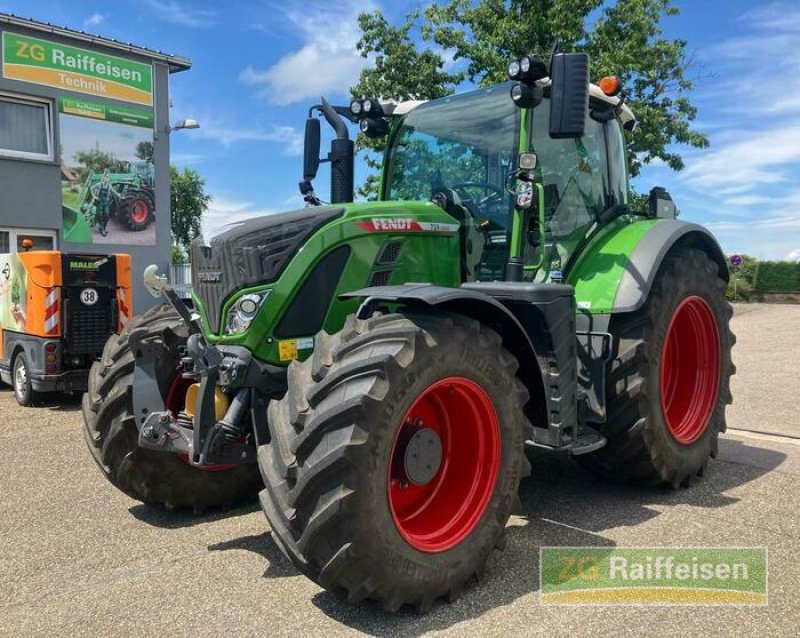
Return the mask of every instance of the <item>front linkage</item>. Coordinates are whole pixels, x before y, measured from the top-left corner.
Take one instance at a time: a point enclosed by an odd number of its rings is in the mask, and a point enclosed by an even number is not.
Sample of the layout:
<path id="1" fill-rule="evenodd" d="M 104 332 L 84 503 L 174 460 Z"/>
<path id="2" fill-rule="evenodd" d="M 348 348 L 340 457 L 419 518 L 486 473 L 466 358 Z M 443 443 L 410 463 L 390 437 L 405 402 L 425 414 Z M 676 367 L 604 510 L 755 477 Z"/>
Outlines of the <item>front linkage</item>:
<path id="1" fill-rule="evenodd" d="M 282 397 L 286 390 L 285 369 L 258 361 L 245 347 L 209 345 L 206 341 L 193 314 L 171 288 L 165 279 L 157 276 L 152 266 L 145 274 L 145 284 L 149 292 L 155 296 L 163 295 L 187 323 L 190 333 L 178 365 L 180 383 L 199 386 L 192 408 L 184 410 L 184 406 L 169 405 L 171 397 L 162 398 L 157 375 L 157 363 L 170 353 L 162 335 L 153 334 L 144 328 L 134 330 L 130 336 L 130 346 L 136 360 L 133 389 L 133 407 L 139 434 L 138 443 L 141 448 L 178 454 L 199 469 L 256 462 L 256 447 L 268 441 L 266 414 L 268 400 Z"/>

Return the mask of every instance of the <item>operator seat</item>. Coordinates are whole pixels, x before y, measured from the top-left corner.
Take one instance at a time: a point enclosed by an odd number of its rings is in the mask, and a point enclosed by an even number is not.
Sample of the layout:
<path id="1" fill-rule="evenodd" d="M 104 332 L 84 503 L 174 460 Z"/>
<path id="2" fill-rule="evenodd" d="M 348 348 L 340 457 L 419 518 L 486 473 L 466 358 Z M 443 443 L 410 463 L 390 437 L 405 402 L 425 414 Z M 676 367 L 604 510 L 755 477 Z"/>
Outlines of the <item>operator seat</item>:
<path id="1" fill-rule="evenodd" d="M 485 245 L 485 236 L 478 222 L 470 211 L 463 203 L 456 191 L 440 186 L 433 194 L 430 200 L 460 222 L 462 281 L 474 281 L 476 277 L 476 268 L 482 259 Z"/>

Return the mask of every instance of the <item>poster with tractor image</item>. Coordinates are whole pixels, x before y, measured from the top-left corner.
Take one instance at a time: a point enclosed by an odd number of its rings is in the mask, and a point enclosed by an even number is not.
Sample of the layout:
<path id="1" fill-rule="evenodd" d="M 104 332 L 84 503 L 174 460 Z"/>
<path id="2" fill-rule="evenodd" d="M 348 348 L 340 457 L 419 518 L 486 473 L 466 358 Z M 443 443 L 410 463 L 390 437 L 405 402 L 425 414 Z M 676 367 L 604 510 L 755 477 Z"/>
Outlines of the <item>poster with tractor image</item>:
<path id="1" fill-rule="evenodd" d="M 0 254 L 0 330 L 12 330 L 21 332 L 25 330 L 26 316 L 25 310 L 27 286 L 27 273 L 16 254 Z"/>
<path id="2" fill-rule="evenodd" d="M 65 242 L 134 245 L 155 245 L 155 174 L 153 158 L 153 110 L 124 107 L 62 97 L 59 101 L 63 226 Z"/>

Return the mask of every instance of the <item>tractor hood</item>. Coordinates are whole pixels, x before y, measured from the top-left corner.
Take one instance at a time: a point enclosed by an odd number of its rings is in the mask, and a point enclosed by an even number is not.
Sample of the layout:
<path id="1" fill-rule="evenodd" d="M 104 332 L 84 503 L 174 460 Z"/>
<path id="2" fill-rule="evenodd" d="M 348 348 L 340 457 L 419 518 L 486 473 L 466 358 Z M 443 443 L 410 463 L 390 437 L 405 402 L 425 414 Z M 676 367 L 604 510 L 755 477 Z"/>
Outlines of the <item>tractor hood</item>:
<path id="1" fill-rule="evenodd" d="M 267 215 L 240 223 L 213 238 L 208 243 L 201 237 L 194 240 L 192 246 L 192 275 L 193 289 L 206 311 L 209 326 L 215 334 L 220 328 L 220 314 L 224 300 L 235 291 L 244 288 L 274 282 L 298 250 L 313 233 L 327 223 L 343 214 L 345 209 L 341 207 L 313 207 L 280 214 Z"/>

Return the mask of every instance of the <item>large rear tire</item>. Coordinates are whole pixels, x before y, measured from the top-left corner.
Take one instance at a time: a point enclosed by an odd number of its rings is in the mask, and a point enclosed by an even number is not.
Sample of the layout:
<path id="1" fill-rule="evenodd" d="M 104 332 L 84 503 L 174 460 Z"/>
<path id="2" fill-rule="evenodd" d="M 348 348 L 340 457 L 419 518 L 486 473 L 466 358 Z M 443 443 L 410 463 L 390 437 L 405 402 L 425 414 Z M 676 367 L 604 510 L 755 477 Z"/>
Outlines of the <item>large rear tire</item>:
<path id="1" fill-rule="evenodd" d="M 613 317 L 610 330 L 614 339 L 614 356 L 609 364 L 606 395 L 608 415 L 604 431 L 608 444 L 596 452 L 575 457 L 580 464 L 595 473 L 616 481 L 629 481 L 647 485 L 688 486 L 692 479 L 704 472 L 709 458 L 717 455 L 718 435 L 726 429 L 725 410 L 731 399 L 729 380 L 735 369 L 731 360 L 731 350 L 735 340 L 728 324 L 733 311 L 725 297 L 726 283 L 719 275 L 718 266 L 704 253 L 696 249 L 680 248 L 669 253 L 662 265 L 647 302 L 641 310 Z"/>
<path id="2" fill-rule="evenodd" d="M 150 334 L 162 334 L 170 350 L 170 356 L 158 362 L 157 373 L 162 396 L 167 397 L 177 374 L 178 350 L 186 341 L 188 335 L 182 319 L 171 306 L 161 305 L 132 320 L 120 335 L 111 337 L 107 342 L 100 361 L 94 363 L 90 371 L 88 390 L 83 396 L 82 407 L 85 424 L 85 438 L 94 458 L 108 480 L 127 495 L 149 505 L 162 505 L 170 509 L 188 508 L 198 512 L 214 506 L 229 506 L 255 496 L 261 484 L 256 465 L 250 464 L 212 471 L 198 470 L 174 454 L 143 449 L 138 446 L 138 435 L 132 405 L 132 388 L 134 368 L 134 358 L 129 346 L 129 335 L 136 328 L 146 328 Z"/>
<path id="3" fill-rule="evenodd" d="M 518 361 L 503 347 L 498 333 L 462 316 L 450 314 L 388 314 L 361 321 L 351 317 L 338 335 L 319 334 L 312 359 L 289 366 L 287 396 L 269 404 L 270 442 L 259 449 L 259 464 L 266 486 L 260 498 L 276 542 L 300 571 L 322 586 L 355 602 L 368 598 L 380 601 L 388 611 L 395 611 L 408 602 L 424 613 L 439 596 L 454 596 L 466 580 L 482 570 L 492 550 L 500 545 L 521 478 L 531 471 L 524 454 L 524 441 L 533 434 L 522 410 L 529 393 L 516 376 Z"/>

